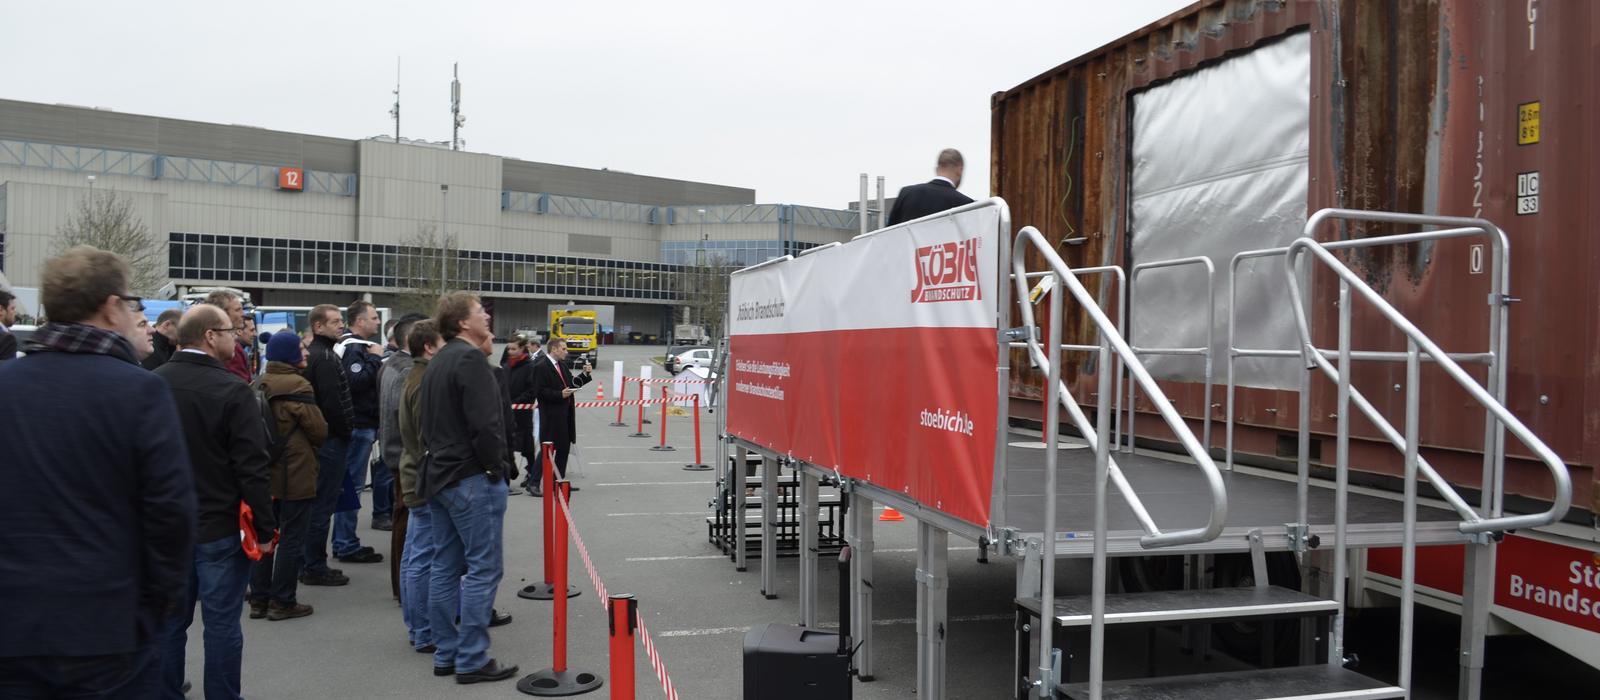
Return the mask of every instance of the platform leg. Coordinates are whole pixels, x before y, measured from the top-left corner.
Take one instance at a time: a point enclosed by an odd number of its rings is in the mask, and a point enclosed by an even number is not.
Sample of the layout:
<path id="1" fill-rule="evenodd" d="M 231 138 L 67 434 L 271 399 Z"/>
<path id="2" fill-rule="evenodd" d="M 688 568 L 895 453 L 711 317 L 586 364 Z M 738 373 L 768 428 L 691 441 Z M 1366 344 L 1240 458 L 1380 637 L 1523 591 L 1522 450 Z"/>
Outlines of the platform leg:
<path id="1" fill-rule="evenodd" d="M 729 530 L 733 535 L 734 557 L 737 572 L 747 571 L 747 560 L 746 493 L 747 487 L 746 466 L 748 455 L 747 449 L 739 446 L 736 450 L 736 464 L 731 470 L 732 493 L 732 514 L 728 521 L 731 525 Z"/>
<path id="2" fill-rule="evenodd" d="M 859 645 L 855 660 L 859 681 L 869 681 L 873 680 L 873 586 L 874 534 L 875 511 L 873 502 L 857 492 L 851 494 L 850 516 L 852 520 L 850 530 L 852 553 L 852 594 L 854 598 L 852 628 L 854 641 Z"/>
<path id="3" fill-rule="evenodd" d="M 762 544 L 762 593 L 766 599 L 777 599 L 775 588 L 776 548 L 776 534 L 775 527 L 777 503 L 777 481 L 776 474 L 779 468 L 776 461 L 772 458 L 764 457 L 761 464 L 762 490 L 762 513 L 761 522 Z M 741 532 L 743 524 L 741 515 Z"/>
<path id="4" fill-rule="evenodd" d="M 1033 538 L 1025 541 L 1023 557 L 1016 563 L 1016 599 L 1041 597 L 1041 561 L 1042 553 L 1039 539 Z M 1027 693 L 1024 679 L 1032 676 L 1033 669 L 1038 667 L 1033 658 L 1034 644 L 1031 631 L 1021 631 L 1021 625 L 1029 622 L 1028 618 L 1019 611 L 1018 631 L 1015 654 L 1017 661 L 1015 675 L 1019 693 L 1016 697 L 1020 699 Z"/>
<path id="5" fill-rule="evenodd" d="M 800 498 L 799 510 L 800 580 L 800 625 L 804 627 L 815 627 L 817 623 L 818 593 L 818 519 L 819 481 L 817 476 L 805 470 L 798 470 Z"/>
<path id="6" fill-rule="evenodd" d="M 1495 544 L 1485 545 L 1466 544 L 1465 553 L 1460 648 L 1458 696 L 1459 700 L 1480 700 L 1490 597 L 1493 592 L 1493 573 Z"/>
<path id="7" fill-rule="evenodd" d="M 948 532 L 919 521 L 918 533 L 919 567 L 917 573 L 919 596 L 919 637 L 920 647 L 918 677 L 918 700 L 942 700 L 945 696 L 945 639 L 947 623 L 948 581 Z"/>

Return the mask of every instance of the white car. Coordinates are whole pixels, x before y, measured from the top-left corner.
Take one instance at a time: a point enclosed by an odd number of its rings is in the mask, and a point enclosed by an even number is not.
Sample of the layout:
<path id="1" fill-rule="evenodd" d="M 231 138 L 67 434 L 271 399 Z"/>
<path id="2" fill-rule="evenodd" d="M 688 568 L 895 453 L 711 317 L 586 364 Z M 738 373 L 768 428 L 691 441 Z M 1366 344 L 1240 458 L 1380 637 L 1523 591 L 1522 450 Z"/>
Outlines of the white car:
<path id="1" fill-rule="evenodd" d="M 711 368 L 713 349 L 702 347 L 696 347 L 676 351 L 669 354 L 663 362 L 664 368 L 674 375 L 689 367 Z"/>

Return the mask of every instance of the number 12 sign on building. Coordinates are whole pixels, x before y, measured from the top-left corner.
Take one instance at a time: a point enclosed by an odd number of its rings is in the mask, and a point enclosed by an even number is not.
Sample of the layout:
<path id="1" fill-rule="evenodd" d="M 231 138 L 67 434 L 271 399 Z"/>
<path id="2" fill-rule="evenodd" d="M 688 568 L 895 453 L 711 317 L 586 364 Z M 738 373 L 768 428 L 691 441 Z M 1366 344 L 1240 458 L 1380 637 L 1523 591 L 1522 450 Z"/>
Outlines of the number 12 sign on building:
<path id="1" fill-rule="evenodd" d="M 303 169 L 297 168 L 280 168 L 279 177 L 279 188 L 283 190 L 299 191 L 303 191 L 304 184 L 304 178 Z"/>

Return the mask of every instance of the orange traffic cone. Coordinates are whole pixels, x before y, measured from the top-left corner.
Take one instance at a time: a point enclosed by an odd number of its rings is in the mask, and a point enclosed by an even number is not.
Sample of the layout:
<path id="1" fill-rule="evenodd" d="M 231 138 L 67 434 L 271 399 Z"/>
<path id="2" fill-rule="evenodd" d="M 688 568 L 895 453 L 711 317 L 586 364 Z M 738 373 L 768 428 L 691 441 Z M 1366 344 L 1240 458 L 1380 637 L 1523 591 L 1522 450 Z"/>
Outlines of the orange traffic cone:
<path id="1" fill-rule="evenodd" d="M 603 382 L 597 382 L 597 390 L 596 401 L 604 401 Z"/>
<path id="2" fill-rule="evenodd" d="M 904 521 L 904 516 L 895 509 L 891 508 L 886 508 L 880 516 L 878 520 L 883 521 L 895 522 Z"/>

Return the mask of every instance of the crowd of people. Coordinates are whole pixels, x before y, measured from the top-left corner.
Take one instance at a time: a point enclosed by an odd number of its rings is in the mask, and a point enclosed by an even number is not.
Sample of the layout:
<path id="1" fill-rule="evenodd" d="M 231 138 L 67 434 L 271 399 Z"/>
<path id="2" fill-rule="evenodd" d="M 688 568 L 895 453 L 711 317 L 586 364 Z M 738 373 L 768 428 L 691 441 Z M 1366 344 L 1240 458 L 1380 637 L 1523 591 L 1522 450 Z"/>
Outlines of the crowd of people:
<path id="1" fill-rule="evenodd" d="M 378 311 L 366 300 L 311 308 L 304 328 L 255 336 L 254 320 L 234 293 L 220 290 L 189 310 L 164 310 L 152 325 L 129 288 L 130 268 L 119 255 L 80 245 L 44 263 L 39 299 L 49 319 L 26 343 L 24 358 L 0 362 L 0 424 L 31 439 L 8 441 L 0 479 L 0 647 L 0 696 L 181 699 L 188 690 L 185 655 L 197 605 L 203 633 L 205 698 L 240 699 L 244 616 L 278 622 L 313 615 L 314 607 L 299 600 L 298 586 L 342 586 L 352 579 L 328 560 L 351 565 L 381 563 L 386 557 L 358 537 L 360 492 L 371 484 L 371 529 L 390 532 L 391 584 L 414 651 L 430 654 L 434 673 L 466 683 L 509 679 L 518 668 L 490 656 L 489 628 L 512 620 L 492 607 L 503 571 L 503 521 L 521 453 L 532 467 L 522 486 L 539 496 L 539 441 L 554 442 L 556 473 L 562 476 L 576 428 L 572 394 L 590 380 L 588 365 L 576 375 L 565 366 L 565 343 L 513 341 L 501 366 L 488 362 L 494 340 L 488 315 L 477 296 L 462 291 L 441 296 L 433 317 L 417 312 L 391 321 L 380 336 Z M 512 411 L 512 403 L 539 403 L 540 413 Z"/>

